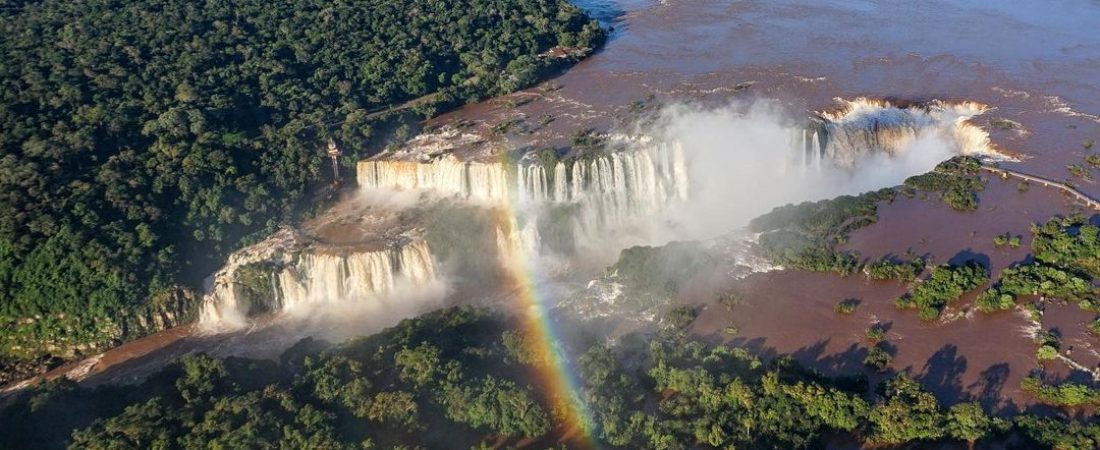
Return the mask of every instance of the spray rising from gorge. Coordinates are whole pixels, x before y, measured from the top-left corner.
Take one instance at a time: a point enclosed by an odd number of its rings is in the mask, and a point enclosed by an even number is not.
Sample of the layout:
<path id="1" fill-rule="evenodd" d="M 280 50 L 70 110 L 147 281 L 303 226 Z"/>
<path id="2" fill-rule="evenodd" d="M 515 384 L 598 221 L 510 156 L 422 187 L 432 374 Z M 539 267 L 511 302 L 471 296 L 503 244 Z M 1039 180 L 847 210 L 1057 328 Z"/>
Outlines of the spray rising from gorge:
<path id="1" fill-rule="evenodd" d="M 692 181 L 691 200 L 669 209 L 663 217 L 666 223 L 676 223 L 672 234 L 663 234 L 664 239 L 704 239 L 724 234 L 746 224 L 751 219 L 781 205 L 854 194 L 900 184 L 908 177 L 932 170 L 936 164 L 958 154 L 993 158 L 1003 157 L 991 144 L 987 132 L 970 121 L 985 110 L 985 106 L 971 102 L 931 102 L 900 107 L 883 100 L 858 98 L 850 101 L 837 99 L 837 108 L 816 113 L 808 120 L 791 119 L 789 112 L 772 102 L 758 102 L 715 109 L 700 109 L 686 104 L 668 108 L 655 125 L 661 139 L 676 139 L 687 151 L 688 178 Z"/>
<path id="2" fill-rule="evenodd" d="M 969 121 L 985 109 L 979 104 L 938 102 L 900 107 L 878 100 L 839 101 L 836 109 L 817 113 L 809 120 L 794 120 L 774 103 L 759 102 L 706 110 L 683 105 L 668 107 L 630 130 L 603 136 L 595 148 L 573 149 L 550 156 L 529 153 L 521 157 L 462 160 L 443 145 L 385 154 L 357 164 L 357 182 L 367 198 L 415 195 L 406 205 L 388 204 L 389 209 L 416 208 L 419 200 L 430 198 L 470 209 L 487 218 L 496 248 L 476 248 L 478 258 L 495 261 L 506 269 L 521 253 L 535 265 L 564 267 L 567 272 L 609 264 L 621 249 L 636 245 L 659 245 L 673 240 L 706 239 L 729 233 L 777 205 L 851 194 L 898 184 L 907 177 L 931 170 L 937 163 L 957 154 L 995 156 L 986 132 Z M 378 248 L 315 249 L 279 235 L 239 253 L 215 278 L 202 310 L 202 322 L 211 329 L 240 328 L 257 312 L 289 312 L 316 305 L 393 301 L 397 286 L 429 288 L 448 278 L 439 250 L 423 232 L 430 224 L 420 223 Z M 445 130 L 445 139 L 470 141 L 470 137 Z"/>

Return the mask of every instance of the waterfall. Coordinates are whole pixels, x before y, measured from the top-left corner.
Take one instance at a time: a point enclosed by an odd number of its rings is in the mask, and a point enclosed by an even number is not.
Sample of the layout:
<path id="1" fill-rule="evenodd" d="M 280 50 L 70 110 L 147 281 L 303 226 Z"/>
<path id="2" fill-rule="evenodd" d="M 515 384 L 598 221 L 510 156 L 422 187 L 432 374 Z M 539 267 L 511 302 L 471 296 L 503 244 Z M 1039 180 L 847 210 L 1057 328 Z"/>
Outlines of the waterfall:
<path id="1" fill-rule="evenodd" d="M 251 256 L 239 258 L 215 275 L 212 288 L 204 300 L 199 322 L 208 329 L 238 328 L 246 324 L 249 315 L 259 311 L 273 311 L 286 312 L 312 305 L 339 302 L 384 301 L 400 284 L 425 285 L 436 279 L 436 271 L 428 245 L 420 239 L 396 244 L 388 248 L 370 251 L 348 251 L 340 253 L 317 253 L 303 252 L 290 261 L 288 248 L 276 248 L 271 251 L 259 252 L 248 249 L 241 251 Z M 263 293 L 242 279 L 241 270 L 246 267 L 259 267 L 266 279 Z M 279 246 L 265 242 L 257 245 Z"/>
<path id="2" fill-rule="evenodd" d="M 237 291 L 231 283 L 219 283 L 214 285 L 213 291 L 206 294 L 200 312 L 200 318 L 199 322 L 202 327 L 208 329 L 231 328 L 241 328 L 247 323 L 246 317 L 248 304 L 237 295 Z"/>
<path id="3" fill-rule="evenodd" d="M 516 162 L 460 160 L 443 144 L 423 138 L 429 152 L 390 152 L 387 159 L 370 159 L 357 163 L 359 189 L 424 192 L 475 205 L 491 227 L 476 237 L 495 241 L 498 255 L 508 264 L 529 263 L 512 259 L 538 256 L 549 249 L 549 256 L 570 256 L 567 263 L 599 261 L 581 250 L 618 248 L 656 241 L 654 228 L 668 225 L 674 215 L 696 206 L 688 196 L 703 193 L 691 190 L 684 149 L 678 141 L 661 142 L 645 138 L 609 137 L 609 148 L 597 154 L 572 155 L 562 160 L 538 161 L 531 156 Z M 234 253 L 225 267 L 212 277 L 201 310 L 201 325 L 213 329 L 246 326 L 249 316 L 263 311 L 288 312 L 336 302 L 387 302 L 403 285 L 426 286 L 438 279 L 430 248 L 420 236 L 430 232 L 415 214 L 392 220 L 369 216 L 374 211 L 355 218 L 362 227 L 338 227 L 338 234 L 353 230 L 379 234 L 358 242 L 387 242 L 387 247 L 365 250 L 354 245 L 317 245 L 324 237 L 303 241 L 303 235 L 324 235 L 283 230 L 263 242 Z M 985 109 L 976 103 L 933 102 L 919 106 L 897 107 L 882 101 L 856 99 L 835 110 L 819 113 L 809 126 L 786 128 L 791 134 L 777 144 L 791 149 L 782 169 L 792 175 L 826 171 L 825 164 L 849 168 L 870 152 L 899 153 L 924 133 L 939 133 L 961 154 L 996 154 L 985 131 L 968 121 Z M 446 257 L 445 242 L 439 242 L 440 255 Z M 332 221 L 346 219 L 340 211 Z"/>
<path id="4" fill-rule="evenodd" d="M 574 237 L 597 237 L 658 213 L 674 202 L 686 200 L 689 194 L 689 185 L 683 148 L 677 143 L 654 144 L 647 140 L 636 140 L 625 150 L 608 152 L 597 157 L 568 159 L 551 164 L 521 163 L 513 165 L 497 162 L 461 162 L 450 154 L 427 162 L 380 160 L 361 161 L 358 166 L 360 189 L 421 190 L 493 207 L 505 208 L 526 218 L 524 226 L 512 224 L 501 227 L 499 234 L 509 247 L 522 244 L 524 248 L 537 250 L 542 244 L 537 223 L 538 214 L 548 208 L 563 205 L 574 206 L 568 219 Z"/>
<path id="5" fill-rule="evenodd" d="M 380 298 L 392 293 L 399 282 L 405 281 L 415 285 L 426 284 L 435 278 L 435 269 L 427 246 L 422 240 L 401 246 L 377 251 L 359 252 L 344 254 L 303 254 L 298 263 L 275 274 L 277 295 L 274 301 L 282 310 L 290 311 L 305 305 L 342 301 L 366 301 Z"/>
<path id="6" fill-rule="evenodd" d="M 989 157 L 1006 157 L 993 148 L 987 132 L 970 122 L 971 117 L 984 113 L 986 106 L 972 102 L 953 103 L 938 101 L 906 107 L 897 107 L 886 101 L 860 98 L 850 101 L 836 100 L 842 105 L 834 110 L 817 113 L 817 117 L 809 126 L 797 129 L 789 160 L 801 165 L 803 174 L 808 170 L 820 174 L 825 163 L 848 169 L 852 167 L 870 153 L 880 153 L 893 156 L 905 151 L 922 135 L 937 136 L 954 146 L 953 153 L 964 155 L 979 155 Z"/>
<path id="7" fill-rule="evenodd" d="M 554 198 L 560 199 L 562 201 L 566 201 L 570 199 L 568 195 L 568 187 L 566 181 L 568 170 L 565 164 L 559 161 L 555 166 L 555 170 L 553 178 L 554 188 Z"/>
<path id="8" fill-rule="evenodd" d="M 527 262 L 520 260 L 525 255 L 532 255 L 537 253 L 541 243 L 541 238 L 534 223 L 530 223 L 525 226 L 520 226 L 514 217 L 510 217 L 496 227 L 496 240 L 498 256 L 505 265 L 523 265 Z"/>
<path id="9" fill-rule="evenodd" d="M 813 134 L 814 157 L 811 164 L 815 169 L 820 167 L 820 157 L 827 156 L 832 163 L 842 167 L 853 167 L 866 153 L 879 152 L 893 155 L 905 150 L 924 133 L 939 135 L 955 146 L 954 152 L 958 154 L 995 156 L 999 154 L 992 147 L 988 134 L 979 127 L 970 123 L 969 119 L 983 113 L 988 107 L 974 102 L 955 102 L 933 101 L 929 103 L 900 107 L 883 100 L 859 98 L 849 101 L 836 99 L 840 105 L 836 110 L 817 113 L 823 122 L 820 139 L 817 130 Z"/>
<path id="10" fill-rule="evenodd" d="M 813 167 L 815 172 L 820 173 L 822 168 L 823 151 L 818 131 L 814 131 L 812 135 L 812 151 Z"/>
<path id="11" fill-rule="evenodd" d="M 804 168 L 808 166 L 808 150 L 807 146 L 808 138 L 808 130 L 801 130 L 802 138 L 798 150 L 801 156 L 802 162 L 802 167 Z"/>
<path id="12" fill-rule="evenodd" d="M 430 163 L 394 160 L 372 160 L 359 162 L 357 166 L 357 179 L 361 188 L 404 190 L 427 190 L 450 196 L 490 203 L 502 202 L 509 198 L 508 177 L 504 163 L 485 163 L 463 162 L 449 154 Z"/>
<path id="13" fill-rule="evenodd" d="M 368 160 L 357 163 L 357 178 L 361 189 L 420 190 L 486 203 L 503 203 L 514 199 L 523 203 L 568 202 L 584 197 L 614 195 L 620 204 L 663 203 L 671 198 L 687 198 L 688 185 L 683 150 L 679 144 L 645 145 L 638 149 L 613 152 L 594 158 L 556 162 L 551 168 L 538 164 L 519 164 L 512 167 L 500 162 L 461 162 L 451 154 L 426 162 L 387 160 Z"/>

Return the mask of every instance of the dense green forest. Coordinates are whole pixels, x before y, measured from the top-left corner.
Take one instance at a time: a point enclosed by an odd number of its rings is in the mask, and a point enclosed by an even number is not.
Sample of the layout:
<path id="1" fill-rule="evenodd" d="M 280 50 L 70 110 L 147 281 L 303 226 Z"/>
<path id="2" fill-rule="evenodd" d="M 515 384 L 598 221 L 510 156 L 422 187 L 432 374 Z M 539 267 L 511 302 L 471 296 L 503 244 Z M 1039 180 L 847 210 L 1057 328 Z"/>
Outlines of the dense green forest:
<path id="1" fill-rule="evenodd" d="M 981 163 L 977 158 L 968 156 L 959 156 L 938 164 L 934 171 L 928 173 L 907 178 L 904 182 L 905 186 L 901 191 L 903 195 L 914 196 L 918 192 L 931 193 L 938 193 L 941 201 L 957 211 L 975 211 L 978 206 L 978 192 L 984 190 L 986 182 L 979 175 Z"/>
<path id="2" fill-rule="evenodd" d="M 221 263 L 228 251 L 295 218 L 316 203 L 318 188 L 331 182 L 324 150 L 330 138 L 341 145 L 346 162 L 377 151 L 391 129 L 400 137 L 404 128 L 388 108 L 421 98 L 402 114 L 424 117 L 447 107 L 525 87 L 569 62 L 537 56 L 555 45 L 595 48 L 605 37 L 598 25 L 565 0 L 354 0 L 350 1 L 166 0 L 0 1 L 0 222 L 0 374 L 12 360 L 40 358 L 113 342 L 142 332 L 153 322 L 134 319 L 161 307 L 154 299 L 172 298 L 175 285 L 195 285 Z"/>
<path id="3" fill-rule="evenodd" d="M 934 320 L 940 317 L 944 309 L 951 303 L 956 301 L 964 294 L 984 284 L 989 280 L 988 269 L 972 260 L 960 265 L 947 264 L 933 267 L 928 277 L 917 283 L 913 289 L 896 300 L 896 306 L 900 309 L 916 309 L 921 320 Z"/>
<path id="4" fill-rule="evenodd" d="M 880 190 L 867 192 L 856 196 L 844 195 L 832 199 L 781 206 L 750 221 L 749 229 L 760 234 L 759 244 L 763 253 L 776 263 L 792 268 L 815 271 L 831 271 L 847 276 L 857 272 L 864 266 L 858 253 L 838 249 L 839 245 L 845 242 L 852 231 L 875 223 L 878 219 L 878 202 L 892 202 L 898 194 L 894 188 L 885 188 Z"/>
<path id="5" fill-rule="evenodd" d="M 483 308 L 461 307 L 406 320 L 388 331 L 320 351 L 320 343 L 304 340 L 286 352 L 278 362 L 190 355 L 136 386 L 104 386 L 91 391 L 66 381 L 45 384 L 23 394 L 0 414 L 0 447 L 50 449 L 326 448 L 330 449 L 413 448 L 513 448 L 523 442 L 527 448 L 585 448 L 587 443 L 563 429 L 563 419 L 532 374 L 546 372 L 546 360 L 531 356 L 530 340 L 518 331 L 512 318 Z M 601 447 L 657 449 L 718 448 L 791 449 L 860 442 L 876 446 L 954 442 L 1014 443 L 1022 448 L 1093 449 L 1100 441 L 1100 427 L 1057 416 L 993 417 L 974 401 L 945 406 L 913 380 L 901 374 L 869 387 L 865 378 L 828 379 L 783 358 L 763 362 L 739 347 L 706 345 L 687 336 L 678 320 L 653 335 L 627 335 L 614 347 L 574 341 L 570 345 L 584 350 L 574 365 L 585 383 L 576 394 L 588 407 L 587 432 Z M 1080 397 L 1097 398 L 1097 392 L 1072 386 L 1046 386 L 1032 380 L 1024 387 L 1055 405 L 1072 407 Z"/>

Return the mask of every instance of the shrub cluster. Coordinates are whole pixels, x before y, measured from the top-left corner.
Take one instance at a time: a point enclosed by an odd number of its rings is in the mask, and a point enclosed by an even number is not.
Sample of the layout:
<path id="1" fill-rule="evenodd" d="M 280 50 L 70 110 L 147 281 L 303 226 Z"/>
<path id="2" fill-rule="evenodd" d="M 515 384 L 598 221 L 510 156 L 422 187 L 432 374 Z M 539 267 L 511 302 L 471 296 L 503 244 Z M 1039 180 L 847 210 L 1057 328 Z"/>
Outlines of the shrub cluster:
<path id="1" fill-rule="evenodd" d="M 1007 245 L 1012 248 L 1017 248 L 1021 245 L 1022 241 L 1022 236 L 1011 235 L 1009 232 L 1004 234 L 995 236 L 994 241 L 995 246 L 999 248 Z"/>
<path id="2" fill-rule="evenodd" d="M 1043 332 L 1039 332 L 1035 337 L 1036 344 L 1038 345 L 1037 354 L 1037 358 L 1041 361 L 1054 359 L 1058 357 L 1061 341 L 1059 335 L 1051 331 L 1045 331 Z"/>
<path id="3" fill-rule="evenodd" d="M 1090 310 L 1100 308 L 1100 292 L 1092 282 L 1100 273 L 1100 227 L 1090 224 L 1081 214 L 1062 218 L 1054 218 L 1031 227 L 1034 261 L 1017 265 L 1004 270 L 995 285 L 978 296 L 976 304 L 983 311 L 1007 310 L 1013 307 L 1018 297 L 1031 295 L 1054 297 L 1077 302 L 1083 309 Z"/>
<path id="4" fill-rule="evenodd" d="M 919 282 L 913 290 L 897 299 L 896 304 L 899 309 L 917 309 L 919 317 L 923 320 L 933 320 L 939 317 L 943 309 L 950 303 L 956 300 L 965 293 L 978 287 L 988 281 L 988 271 L 982 266 L 974 262 L 969 262 L 960 266 L 948 265 L 943 265 L 935 267 L 928 278 Z"/>
<path id="5" fill-rule="evenodd" d="M 1091 406 L 1100 406 L 1100 389 L 1093 388 L 1086 385 L 1072 382 L 1067 382 L 1057 385 L 1050 385 L 1043 383 L 1039 377 L 1027 377 L 1021 383 L 1022 389 L 1035 397 L 1042 402 L 1051 405 L 1070 407 Z"/>
<path id="6" fill-rule="evenodd" d="M 923 272 L 926 264 L 922 258 L 916 257 L 908 261 L 901 261 L 888 258 L 884 258 L 878 261 L 866 265 L 863 270 L 870 279 L 881 280 L 893 279 L 905 282 L 913 282 Z"/>
<path id="7" fill-rule="evenodd" d="M 839 314 L 850 314 L 854 312 L 861 302 L 857 299 L 849 298 L 841 301 L 834 307 L 834 311 Z"/>
<path id="8" fill-rule="evenodd" d="M 978 201 L 977 193 L 985 189 L 985 181 L 977 176 L 981 167 L 981 163 L 978 159 L 967 156 L 959 156 L 938 164 L 935 170 L 926 174 L 918 175 L 909 178 L 904 181 L 905 186 L 921 191 L 932 192 L 938 192 L 942 201 L 954 209 L 960 211 L 972 211 L 977 209 Z"/>
<path id="9" fill-rule="evenodd" d="M 639 293 L 647 293 L 666 298 L 675 294 L 683 283 L 713 265 L 715 260 L 714 254 L 697 242 L 672 242 L 660 247 L 638 246 L 622 250 L 618 260 L 609 270 L 631 289 Z"/>

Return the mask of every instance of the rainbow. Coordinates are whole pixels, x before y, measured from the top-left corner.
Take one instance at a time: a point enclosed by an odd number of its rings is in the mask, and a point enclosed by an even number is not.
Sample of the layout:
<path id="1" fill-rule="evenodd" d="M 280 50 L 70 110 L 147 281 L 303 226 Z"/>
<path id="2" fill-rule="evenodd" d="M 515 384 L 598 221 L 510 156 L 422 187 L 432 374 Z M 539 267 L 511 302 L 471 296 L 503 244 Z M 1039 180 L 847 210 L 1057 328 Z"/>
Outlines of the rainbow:
<path id="1" fill-rule="evenodd" d="M 498 245 L 502 262 L 501 268 L 507 282 L 513 287 L 521 321 L 521 328 L 527 341 L 537 360 L 542 362 L 535 371 L 537 385 L 543 388 L 543 395 L 551 407 L 552 416 L 561 423 L 562 436 L 560 441 L 569 443 L 571 448 L 594 449 L 600 448 L 592 435 L 592 421 L 587 407 L 583 400 L 578 376 L 563 348 L 555 326 L 551 320 L 547 296 L 537 288 L 542 269 L 535 256 L 522 245 L 517 245 L 507 238 L 515 230 L 519 213 L 513 200 L 503 208 L 498 208 Z"/>

